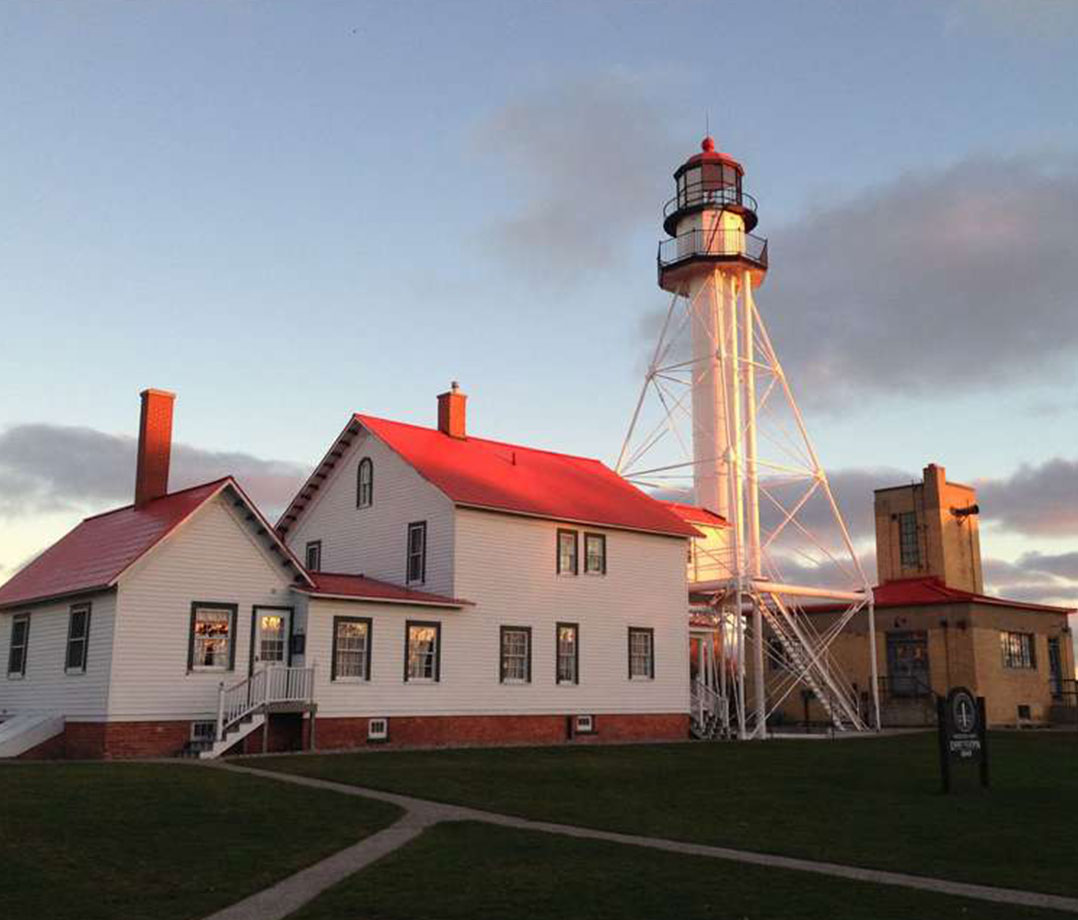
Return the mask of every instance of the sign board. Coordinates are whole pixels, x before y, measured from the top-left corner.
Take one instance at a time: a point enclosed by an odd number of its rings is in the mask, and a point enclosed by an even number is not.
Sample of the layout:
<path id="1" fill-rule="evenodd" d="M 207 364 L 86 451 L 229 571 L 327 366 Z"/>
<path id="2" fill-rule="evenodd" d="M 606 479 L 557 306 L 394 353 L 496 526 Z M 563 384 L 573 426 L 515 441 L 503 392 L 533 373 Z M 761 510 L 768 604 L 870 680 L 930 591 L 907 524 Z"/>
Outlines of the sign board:
<path id="1" fill-rule="evenodd" d="M 941 777 L 944 792 L 950 792 L 952 763 L 979 765 L 981 786 L 988 786 L 988 757 L 984 697 L 975 697 L 966 687 L 955 687 L 944 697 L 937 698 L 938 729 Z"/>

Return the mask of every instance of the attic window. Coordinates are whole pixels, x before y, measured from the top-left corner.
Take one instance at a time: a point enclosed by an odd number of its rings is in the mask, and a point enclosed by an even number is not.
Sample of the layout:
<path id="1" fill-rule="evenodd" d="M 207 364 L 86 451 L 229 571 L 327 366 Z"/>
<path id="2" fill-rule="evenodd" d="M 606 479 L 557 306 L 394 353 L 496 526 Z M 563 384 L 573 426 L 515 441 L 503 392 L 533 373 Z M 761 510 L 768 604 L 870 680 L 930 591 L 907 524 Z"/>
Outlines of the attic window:
<path id="1" fill-rule="evenodd" d="M 321 558 L 322 542 L 320 540 L 307 542 L 305 550 L 305 564 L 308 571 L 317 572 L 321 570 Z"/>
<path id="2" fill-rule="evenodd" d="M 357 495 L 356 504 L 357 508 L 367 508 L 373 504 L 373 464 L 370 458 L 364 458 L 358 463 L 357 476 Z"/>

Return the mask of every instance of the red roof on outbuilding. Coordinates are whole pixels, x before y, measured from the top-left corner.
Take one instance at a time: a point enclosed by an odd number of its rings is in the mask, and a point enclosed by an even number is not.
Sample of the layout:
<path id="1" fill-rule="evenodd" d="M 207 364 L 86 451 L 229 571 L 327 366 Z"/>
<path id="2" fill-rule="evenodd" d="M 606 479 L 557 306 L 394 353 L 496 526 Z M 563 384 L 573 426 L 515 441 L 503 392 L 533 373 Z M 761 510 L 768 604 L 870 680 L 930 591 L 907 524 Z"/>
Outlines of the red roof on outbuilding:
<path id="1" fill-rule="evenodd" d="M 0 588 L 0 608 L 19 604 L 111 587 L 121 573 L 148 551 L 205 502 L 232 480 L 225 478 L 173 493 L 152 501 L 139 508 L 128 506 L 87 518 L 18 572 Z"/>
<path id="2" fill-rule="evenodd" d="M 874 605 L 877 609 L 886 608 L 974 603 L 1013 608 L 1039 612 L 1062 613 L 1072 612 L 1069 608 L 1033 603 L 979 594 L 946 585 L 938 576 L 925 576 L 889 581 L 874 587 Z M 845 608 L 838 605 L 827 604 L 808 607 L 806 611 L 819 613 L 830 612 Z"/>
<path id="3" fill-rule="evenodd" d="M 628 483 L 598 460 L 540 450 L 473 437 L 462 439 L 450 437 L 436 430 L 359 414 L 354 418 L 387 445 L 456 504 L 511 512 L 545 518 L 685 537 L 699 536 L 698 532 L 660 502 Z"/>
<path id="4" fill-rule="evenodd" d="M 712 527 L 726 528 L 730 526 L 728 521 L 720 515 L 708 509 L 696 505 L 667 501 L 662 503 L 686 522 Z"/>
<path id="5" fill-rule="evenodd" d="M 472 602 L 453 598 L 428 592 L 414 590 L 383 581 L 358 575 L 316 572 L 309 572 L 310 576 L 314 582 L 314 588 L 298 587 L 314 596 L 338 597 L 383 602 L 453 607 L 471 606 Z"/>

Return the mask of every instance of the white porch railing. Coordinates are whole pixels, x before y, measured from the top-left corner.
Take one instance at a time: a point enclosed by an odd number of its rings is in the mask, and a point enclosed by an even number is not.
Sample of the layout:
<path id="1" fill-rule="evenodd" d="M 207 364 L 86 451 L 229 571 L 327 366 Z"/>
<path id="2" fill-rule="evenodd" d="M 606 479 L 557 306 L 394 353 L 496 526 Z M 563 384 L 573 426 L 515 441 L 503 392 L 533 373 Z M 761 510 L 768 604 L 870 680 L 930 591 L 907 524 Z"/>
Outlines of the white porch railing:
<path id="1" fill-rule="evenodd" d="M 217 740 L 222 742 L 230 728 L 250 714 L 275 703 L 294 702 L 308 702 L 313 699 L 314 667 L 295 668 L 272 665 L 254 672 L 251 676 L 227 688 L 223 682 L 219 686 L 219 696 L 217 726 Z"/>

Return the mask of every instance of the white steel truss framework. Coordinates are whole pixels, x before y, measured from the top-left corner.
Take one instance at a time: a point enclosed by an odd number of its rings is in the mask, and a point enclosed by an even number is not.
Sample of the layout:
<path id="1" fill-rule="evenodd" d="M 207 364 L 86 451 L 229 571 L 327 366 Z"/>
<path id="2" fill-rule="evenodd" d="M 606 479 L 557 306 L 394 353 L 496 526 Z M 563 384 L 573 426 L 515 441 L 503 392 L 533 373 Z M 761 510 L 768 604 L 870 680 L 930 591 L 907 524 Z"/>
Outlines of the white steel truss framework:
<path id="1" fill-rule="evenodd" d="M 724 264 L 697 278 L 696 284 L 671 297 L 616 466 L 620 475 L 661 497 L 695 501 L 722 515 L 728 523 L 723 540 L 696 540 L 691 621 L 699 659 L 692 689 L 693 723 L 699 735 L 766 738 L 768 721 L 799 687 L 806 704 L 814 698 L 835 730 L 879 729 L 879 703 L 872 591 L 753 296 L 752 271 Z M 866 620 L 872 686 L 859 688 L 848 679 L 834 653 L 835 637 Z"/>

